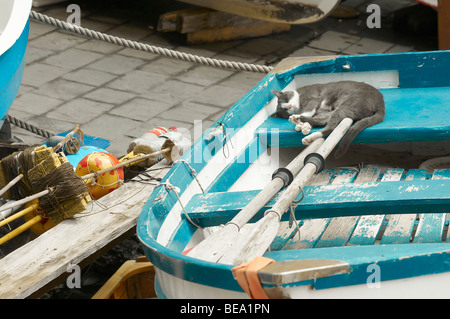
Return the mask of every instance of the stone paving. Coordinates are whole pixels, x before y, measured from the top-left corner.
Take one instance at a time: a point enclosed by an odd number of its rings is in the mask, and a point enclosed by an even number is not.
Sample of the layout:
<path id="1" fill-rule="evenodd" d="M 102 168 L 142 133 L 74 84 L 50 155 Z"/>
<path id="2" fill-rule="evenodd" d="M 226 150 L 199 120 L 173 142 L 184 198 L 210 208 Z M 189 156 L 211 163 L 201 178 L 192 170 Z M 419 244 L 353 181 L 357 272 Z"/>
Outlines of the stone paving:
<path id="1" fill-rule="evenodd" d="M 26 65 L 22 86 L 9 114 L 20 119 L 55 133 L 70 131 L 79 123 L 85 134 L 109 139 L 111 146 L 107 149 L 118 157 L 124 155 L 131 140 L 156 126 L 175 126 L 192 131 L 194 120 L 202 120 L 202 130 L 206 129 L 234 103 L 263 78 L 264 74 L 220 69 L 162 57 L 75 35 L 32 20 L 26 57 Z M 65 12 L 69 3 L 79 3 L 81 8 L 81 26 L 106 33 L 185 52 L 220 59 L 258 64 L 273 65 L 288 56 L 297 56 L 377 53 L 435 49 L 435 42 L 410 35 L 396 32 L 391 29 L 391 12 L 400 7 L 411 4 L 411 0 L 385 1 L 347 0 L 344 4 L 357 8 L 362 14 L 357 18 L 349 19 L 327 18 L 323 21 L 307 25 L 293 26 L 290 32 L 265 37 L 201 45 L 186 45 L 180 35 L 156 32 L 157 14 L 172 10 L 171 1 L 162 1 L 166 6 L 155 4 L 147 11 L 141 11 L 137 2 L 125 8 L 119 5 L 120 1 L 71 1 L 35 9 L 40 12 L 65 21 L 70 13 Z M 369 3 L 378 3 L 382 10 L 381 29 L 369 29 L 366 24 L 367 15 L 366 8 Z M 44 139 L 13 126 L 13 134 L 23 139 L 28 143 L 41 143 Z"/>

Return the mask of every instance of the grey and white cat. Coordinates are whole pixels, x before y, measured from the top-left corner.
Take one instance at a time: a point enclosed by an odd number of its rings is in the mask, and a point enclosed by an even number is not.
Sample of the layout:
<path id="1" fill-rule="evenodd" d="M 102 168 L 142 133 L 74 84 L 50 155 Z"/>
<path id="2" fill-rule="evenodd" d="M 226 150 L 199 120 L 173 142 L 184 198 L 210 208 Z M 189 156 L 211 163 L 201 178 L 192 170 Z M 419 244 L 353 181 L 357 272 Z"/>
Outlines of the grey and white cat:
<path id="1" fill-rule="evenodd" d="M 319 127 L 326 126 L 321 130 L 311 134 L 302 139 L 303 144 L 308 145 L 312 143 L 315 139 L 328 136 L 341 121 L 343 119 L 347 117 L 353 119 L 354 123 L 342 139 L 335 153 L 336 158 L 342 157 L 347 150 L 350 144 L 358 134 L 366 128 L 374 125 L 384 120 L 385 112 L 385 105 L 382 93 L 372 86 L 362 82 L 348 81 L 341 81 L 322 84 L 315 84 L 284 92 L 272 90 L 278 99 L 277 111 L 270 117 L 277 117 L 288 118 L 291 123 L 296 124 L 295 130 L 302 132 L 305 135 L 309 134 L 312 127 Z"/>

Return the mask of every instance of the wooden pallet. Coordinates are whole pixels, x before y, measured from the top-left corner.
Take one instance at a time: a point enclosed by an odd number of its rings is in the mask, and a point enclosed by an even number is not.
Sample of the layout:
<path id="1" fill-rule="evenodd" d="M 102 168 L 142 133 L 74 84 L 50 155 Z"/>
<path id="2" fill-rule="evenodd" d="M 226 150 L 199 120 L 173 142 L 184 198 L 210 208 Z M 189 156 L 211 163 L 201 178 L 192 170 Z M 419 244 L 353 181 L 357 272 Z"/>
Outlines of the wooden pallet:
<path id="1" fill-rule="evenodd" d="M 285 23 L 276 23 L 259 20 L 204 8 L 192 8 L 189 9 L 174 11 L 161 15 L 158 24 L 157 30 L 161 32 L 176 32 L 187 35 L 187 42 L 192 44 L 217 42 L 256 37 L 286 32 L 290 30 L 290 25 Z"/>

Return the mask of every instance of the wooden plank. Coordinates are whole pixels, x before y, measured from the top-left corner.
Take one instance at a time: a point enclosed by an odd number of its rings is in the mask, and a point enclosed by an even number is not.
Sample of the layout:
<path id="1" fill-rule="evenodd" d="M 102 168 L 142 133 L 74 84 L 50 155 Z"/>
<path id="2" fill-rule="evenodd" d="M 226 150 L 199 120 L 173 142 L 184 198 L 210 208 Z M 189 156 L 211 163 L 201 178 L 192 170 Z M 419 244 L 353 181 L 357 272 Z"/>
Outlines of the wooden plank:
<path id="1" fill-rule="evenodd" d="M 410 242 L 412 235 L 417 214 L 395 214 L 389 216 L 389 220 L 382 238 L 381 239 L 380 244 L 406 244 Z M 407 174 L 405 180 L 423 180 L 426 178 L 427 170 L 419 169 L 410 169 Z"/>
<path id="2" fill-rule="evenodd" d="M 441 242 L 443 237 L 444 226 L 446 217 L 446 213 L 435 213 L 431 214 L 420 214 L 419 222 L 414 238 L 413 243 L 432 243 Z M 433 180 L 446 179 L 450 179 L 450 170 L 444 169 L 439 169 L 434 171 L 432 178 Z"/>
<path id="3" fill-rule="evenodd" d="M 21 299 L 34 295 L 45 287 L 59 278 L 63 279 L 73 273 L 68 271 L 71 265 L 79 265 L 96 254 L 100 250 L 135 227 L 142 208 L 153 189 L 155 185 L 133 182 L 127 182 L 122 187 L 94 202 L 83 212 L 71 219 L 65 220 L 58 225 L 27 244 L 14 251 L 0 260 L 0 298 L 4 299 L 17 298 Z M 162 178 L 167 172 L 169 168 L 164 168 L 165 164 L 161 162 L 153 167 L 161 167 L 161 171 L 154 171 L 152 176 Z"/>
<path id="4" fill-rule="evenodd" d="M 347 217 L 340 217 L 331 219 L 330 223 L 316 246 L 317 247 L 342 246 L 346 244 L 350 237 L 357 223 L 360 218 L 359 216 L 351 216 Z M 380 170 L 376 168 L 363 168 L 353 183 L 357 183 L 355 184 L 366 182 L 376 181 L 380 173 Z"/>
<path id="5" fill-rule="evenodd" d="M 370 245 L 374 244 L 380 230 L 385 217 L 384 213 L 377 215 L 373 215 L 361 216 L 361 217 L 348 243 L 350 245 Z M 403 169 L 387 169 L 381 180 L 381 182 L 397 181 L 401 180 L 404 172 Z"/>
<path id="6" fill-rule="evenodd" d="M 188 9 L 168 12 L 160 16 L 158 23 L 158 31 L 166 32 L 175 31 L 183 34 L 193 32 L 204 30 L 217 29 L 232 26 L 246 25 L 261 21 L 245 17 L 223 12 L 213 10 L 205 8 L 192 8 Z"/>
<path id="7" fill-rule="evenodd" d="M 308 243 L 314 240 L 314 238 L 318 238 L 325 228 L 328 222 L 328 217 L 323 219 L 310 219 L 304 221 L 299 234 L 298 232 L 295 223 L 289 228 L 289 221 L 284 221 L 280 223 L 280 228 L 276 238 L 272 243 L 271 250 L 292 249 L 297 249 L 309 247 Z M 309 183 L 309 186 L 320 185 L 325 185 L 329 183 L 335 172 L 335 170 L 327 169 L 313 176 Z M 300 225 L 303 222 L 298 219 L 297 223 Z"/>
<path id="8" fill-rule="evenodd" d="M 439 50 L 450 50 L 450 1 L 440 0 L 438 2 L 438 32 Z"/>
<path id="9" fill-rule="evenodd" d="M 162 32 L 176 32 L 179 26 L 179 14 L 184 11 L 186 10 L 180 10 L 178 11 L 174 11 L 165 13 L 160 16 L 158 22 L 157 27 L 157 31 Z"/>
<path id="10" fill-rule="evenodd" d="M 208 43 L 241 39 L 264 36 L 274 34 L 276 34 L 289 31 L 291 26 L 289 24 L 265 22 L 266 21 L 255 21 L 250 23 L 241 25 L 233 25 L 221 28 L 219 28 L 189 32 L 187 38 L 188 43 L 197 44 L 204 43 Z"/>
<path id="11" fill-rule="evenodd" d="M 447 209 L 450 199 L 450 194 L 446 191 L 450 186 L 450 179 L 432 179 L 420 181 L 392 181 L 388 183 L 371 182 L 356 184 L 338 184 L 315 186 L 307 186 L 303 187 L 305 194 L 304 199 L 298 203 L 295 212 L 297 219 L 371 215 L 426 213 L 441 213 L 443 209 Z M 227 223 L 259 192 L 255 191 L 229 192 L 200 194 L 195 195 L 186 207 L 189 216 L 198 224 L 204 227 Z M 259 219 L 267 208 L 271 207 L 281 194 L 277 194 L 274 198 L 265 205 L 255 216 L 252 222 Z M 288 220 L 287 214 L 282 220 Z"/>
<path id="12" fill-rule="evenodd" d="M 192 8 L 189 9 L 174 11 L 166 13 L 160 16 L 158 23 L 158 31 L 165 32 L 175 31 L 183 34 L 187 34 L 187 42 L 194 44 L 215 42 L 262 36 L 289 31 L 291 26 L 285 23 L 276 23 L 253 19 L 246 17 L 204 8 Z"/>
<path id="13" fill-rule="evenodd" d="M 339 236 L 349 230 L 346 226 L 349 219 L 353 219 L 356 217 L 335 217 L 330 219 L 328 224 L 326 228 L 317 242 L 316 241 L 315 247 L 339 246 L 341 241 L 339 240 Z M 337 177 L 332 183 L 332 185 L 348 183 L 352 182 L 356 178 L 357 174 L 357 170 L 347 169 L 341 169 L 339 173 L 341 178 L 337 179 Z"/>

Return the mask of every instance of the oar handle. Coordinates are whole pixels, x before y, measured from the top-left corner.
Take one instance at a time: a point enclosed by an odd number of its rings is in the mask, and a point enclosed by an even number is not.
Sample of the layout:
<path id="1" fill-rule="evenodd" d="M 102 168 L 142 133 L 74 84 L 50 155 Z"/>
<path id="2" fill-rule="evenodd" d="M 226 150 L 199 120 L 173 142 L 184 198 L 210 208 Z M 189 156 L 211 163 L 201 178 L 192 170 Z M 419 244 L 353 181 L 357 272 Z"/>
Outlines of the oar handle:
<path id="1" fill-rule="evenodd" d="M 316 165 L 312 163 L 307 163 L 290 185 L 286 189 L 272 208 L 266 211 L 266 214 L 270 212 L 278 215 L 280 219 L 283 214 L 288 210 L 291 204 L 299 194 L 302 188 L 316 172 Z M 345 118 L 340 123 L 327 138 L 319 148 L 316 153 L 320 154 L 325 159 L 339 142 L 348 130 L 354 121 L 349 118 Z"/>
<path id="2" fill-rule="evenodd" d="M 67 141 L 73 137 L 75 133 L 79 130 L 79 124 L 77 124 L 74 130 L 73 130 L 64 137 L 58 144 L 53 147 L 53 151 L 55 151 L 55 152 L 61 148 Z"/>
<path id="3" fill-rule="evenodd" d="M 270 183 L 265 186 L 263 190 L 248 203 L 232 220 L 227 223 L 228 224 L 237 226 L 238 229 L 242 228 L 258 211 L 271 199 L 284 187 L 284 181 L 280 178 L 274 178 Z M 312 144 L 307 147 L 293 160 L 285 168 L 292 172 L 295 177 L 304 166 L 304 160 L 306 156 L 317 151 L 324 141 L 323 139 L 317 139 Z"/>
<path id="4" fill-rule="evenodd" d="M 44 190 L 35 194 L 31 195 L 19 200 L 6 204 L 0 207 L 0 212 L 3 211 L 7 210 L 14 207 L 22 205 L 28 202 L 46 195 L 50 192 L 50 189 L 45 189 L 47 190 Z"/>
<path id="5" fill-rule="evenodd" d="M 326 158 L 331 152 L 339 142 L 351 126 L 353 124 L 353 120 L 350 118 L 344 118 L 340 123 L 332 132 L 326 139 L 325 141 L 317 151 L 317 153 L 323 156 L 323 158 Z"/>
<path id="6" fill-rule="evenodd" d="M 5 193 L 13 186 L 23 178 L 25 176 L 22 174 L 20 174 L 17 176 L 12 180 L 4 187 L 0 190 L 0 196 L 1 196 Z"/>

